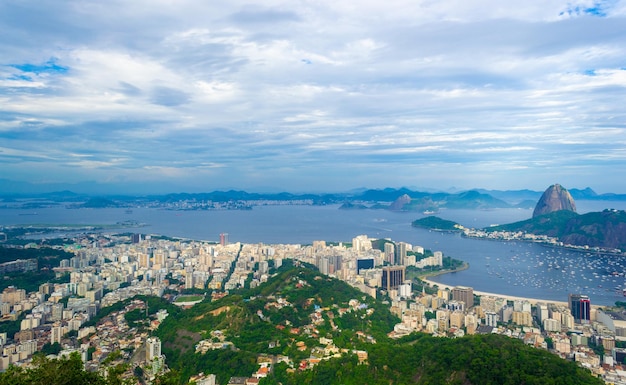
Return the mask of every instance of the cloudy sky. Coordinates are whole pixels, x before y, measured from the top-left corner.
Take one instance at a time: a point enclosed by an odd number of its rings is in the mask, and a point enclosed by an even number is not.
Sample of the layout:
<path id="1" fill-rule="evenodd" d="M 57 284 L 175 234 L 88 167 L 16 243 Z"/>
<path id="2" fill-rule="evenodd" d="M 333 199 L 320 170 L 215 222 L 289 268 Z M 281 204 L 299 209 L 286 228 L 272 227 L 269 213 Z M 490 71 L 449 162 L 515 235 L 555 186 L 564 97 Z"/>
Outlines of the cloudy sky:
<path id="1" fill-rule="evenodd" d="M 224 1 L 148 0 L 116 1 L 3 0 L 0 4 L 0 180 L 46 185 L 94 183 L 104 191 L 189 192 L 233 188 L 255 191 L 344 191 L 355 188 L 401 187 L 522 189 L 542 190 L 557 182 L 568 188 L 592 187 L 595 191 L 626 193 L 626 1 L 544 0 L 509 2 L 498 0 L 402 0 L 368 1 L 304 0 Z"/>

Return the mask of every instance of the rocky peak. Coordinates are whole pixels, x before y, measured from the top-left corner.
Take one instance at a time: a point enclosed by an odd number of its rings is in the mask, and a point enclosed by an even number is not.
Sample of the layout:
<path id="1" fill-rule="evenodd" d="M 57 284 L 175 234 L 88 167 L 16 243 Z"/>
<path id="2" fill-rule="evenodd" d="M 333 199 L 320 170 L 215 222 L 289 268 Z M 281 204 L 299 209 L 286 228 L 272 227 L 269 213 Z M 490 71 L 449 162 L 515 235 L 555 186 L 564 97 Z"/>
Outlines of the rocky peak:
<path id="1" fill-rule="evenodd" d="M 403 210 L 405 205 L 411 203 L 411 199 L 409 195 L 405 194 L 399 197 L 391 204 L 390 209 L 396 211 Z"/>
<path id="2" fill-rule="evenodd" d="M 538 202 L 533 213 L 533 218 L 542 215 L 561 210 L 566 210 L 576 212 L 576 208 L 574 200 L 569 192 L 559 184 L 554 184 L 545 191 Z"/>

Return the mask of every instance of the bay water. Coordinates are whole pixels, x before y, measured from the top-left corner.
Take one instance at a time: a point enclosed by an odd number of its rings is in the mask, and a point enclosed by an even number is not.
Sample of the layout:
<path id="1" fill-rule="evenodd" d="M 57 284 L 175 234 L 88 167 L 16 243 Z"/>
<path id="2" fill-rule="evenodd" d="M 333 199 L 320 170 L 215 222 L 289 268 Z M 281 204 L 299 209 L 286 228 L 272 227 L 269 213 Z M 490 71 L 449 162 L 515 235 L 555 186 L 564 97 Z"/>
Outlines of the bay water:
<path id="1" fill-rule="evenodd" d="M 106 232 L 138 232 L 144 234 L 155 234 L 199 240 L 218 241 L 220 233 L 229 233 L 229 242 L 276 244 L 310 244 L 315 240 L 338 242 L 350 242 L 356 235 L 366 235 L 372 238 L 385 238 L 420 246 L 469 263 L 469 269 L 436 277 L 432 280 L 445 284 L 470 286 L 477 290 L 508 295 L 559 301 L 566 301 L 568 293 L 588 294 L 593 304 L 609 305 L 626 299 L 621 292 L 625 285 L 626 258 L 622 257 L 572 251 L 561 248 L 553 248 L 531 243 L 482 240 L 465 238 L 459 234 L 438 232 L 411 227 L 411 222 L 424 216 L 420 213 L 406 213 L 383 210 L 340 210 L 337 205 L 319 206 L 284 205 L 280 206 L 259 206 L 246 210 L 177 211 L 152 208 L 133 208 L 131 212 L 124 209 L 71 209 L 63 207 L 32 209 L 0 209 L 0 225 L 108 225 Z M 478 228 L 528 219 L 532 216 L 532 209 L 495 209 L 491 210 L 443 210 L 436 215 L 445 219 L 453 220 L 465 226 Z M 606 208 L 626 209 L 626 202 L 577 201 L 578 212 L 600 211 Z M 146 225 L 142 227 L 117 227 L 117 223 L 132 221 Z"/>

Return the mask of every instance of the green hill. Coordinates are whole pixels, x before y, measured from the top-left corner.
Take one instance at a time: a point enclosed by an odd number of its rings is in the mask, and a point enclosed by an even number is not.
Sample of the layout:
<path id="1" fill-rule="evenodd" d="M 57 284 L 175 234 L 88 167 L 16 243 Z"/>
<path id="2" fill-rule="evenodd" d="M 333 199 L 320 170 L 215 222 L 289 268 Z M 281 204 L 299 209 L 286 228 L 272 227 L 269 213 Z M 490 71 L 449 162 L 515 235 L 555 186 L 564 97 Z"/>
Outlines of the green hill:
<path id="1" fill-rule="evenodd" d="M 626 212 L 622 210 L 611 210 L 599 212 L 592 212 L 580 215 L 572 211 L 562 210 L 539 216 L 528 220 L 487 228 L 486 231 L 521 231 L 529 233 L 554 237 L 567 244 L 582 246 L 586 245 L 592 247 L 614 248 L 626 250 Z"/>
<path id="2" fill-rule="evenodd" d="M 399 320 L 391 314 L 386 306 L 339 280 L 325 276 L 314 270 L 303 267 L 283 268 L 269 281 L 254 289 L 236 292 L 213 302 L 203 302 L 166 319 L 156 333 L 161 339 L 168 366 L 180 372 L 184 379 L 199 372 L 216 373 L 219 383 L 226 383 L 230 376 L 250 376 L 257 367 L 256 359 L 259 354 L 287 356 L 295 362 L 307 358 L 324 346 L 320 341 L 320 337 L 331 339 L 338 348 L 351 348 L 365 344 L 364 340 L 383 340 Z M 202 340 L 224 343 L 226 348 L 197 353 L 196 346 Z"/>
<path id="3" fill-rule="evenodd" d="M 312 384 L 368 384 L 372 385 L 407 384 L 511 385 L 522 384 L 528 385 L 561 384 L 565 385 L 600 384 L 604 382 L 573 362 L 564 360 L 549 352 L 528 346 L 521 341 L 498 335 L 474 335 L 456 339 L 438 338 L 423 334 L 417 334 L 395 343 L 376 344 L 369 349 L 368 365 L 359 364 L 354 356 L 346 356 L 336 360 L 323 361 L 311 370 L 289 374 L 277 369 L 268 379 L 262 380 L 260 384 L 276 384 L 281 383 L 285 385 Z"/>
<path id="4" fill-rule="evenodd" d="M 440 218 L 436 216 L 426 216 L 428 217 L 421 218 L 412 222 L 412 227 L 417 227 L 431 229 L 435 230 L 452 231 L 459 231 L 461 226 L 458 223 Z"/>
<path id="5" fill-rule="evenodd" d="M 179 382 L 184 384 L 190 376 L 200 372 L 217 374 L 218 383 L 226 383 L 231 376 L 249 377 L 258 367 L 257 360 L 260 356 L 277 362 L 268 376 L 260 384 L 468 384 L 602 384 L 586 370 L 546 351 L 529 347 L 521 341 L 498 335 L 470 336 L 456 339 L 438 338 L 416 333 L 399 340 L 391 340 L 386 335 L 399 320 L 381 303 L 340 281 L 323 275 L 307 267 L 283 267 L 267 282 L 254 289 L 240 291 L 213 302 L 207 301 L 169 316 L 155 333 L 161 338 L 168 366 L 180 375 Z M 337 352 L 335 358 L 321 359 L 330 347 Z M 297 370 L 303 365 L 308 366 L 311 359 L 318 359 L 318 364 L 305 370 Z M 368 353 L 360 362 L 355 350 Z M 217 348 L 198 350 L 208 344 Z"/>

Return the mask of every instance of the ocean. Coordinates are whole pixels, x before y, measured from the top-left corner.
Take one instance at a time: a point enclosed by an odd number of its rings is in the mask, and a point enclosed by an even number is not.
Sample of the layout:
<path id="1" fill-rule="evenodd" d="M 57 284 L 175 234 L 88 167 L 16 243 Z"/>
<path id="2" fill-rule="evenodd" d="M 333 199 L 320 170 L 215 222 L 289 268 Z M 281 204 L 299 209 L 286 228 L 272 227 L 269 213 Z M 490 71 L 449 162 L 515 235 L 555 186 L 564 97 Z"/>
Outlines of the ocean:
<path id="1" fill-rule="evenodd" d="M 247 210 L 178 211 L 149 208 L 134 208 L 130 213 L 123 209 L 69 209 L 61 207 L 25 210 L 19 209 L 0 209 L 0 225 L 110 225 L 106 232 L 136 232 L 218 242 L 220 233 L 228 233 L 230 242 L 277 244 L 309 244 L 316 240 L 339 242 L 350 242 L 356 235 L 366 235 L 372 238 L 388 238 L 420 246 L 469 263 L 469 269 L 436 277 L 432 280 L 445 284 L 470 286 L 480 291 L 566 302 L 568 293 L 588 294 L 593 304 L 610 305 L 617 301 L 626 300 L 621 293 L 625 285 L 626 258 L 585 253 L 522 242 L 506 242 L 464 238 L 458 234 L 436 232 L 412 227 L 410 222 L 424 216 L 420 213 L 401 213 L 382 210 L 339 210 L 337 205 L 321 206 L 285 206 L 260 206 Z M 492 210 L 442 210 L 437 216 L 455 221 L 467 227 L 482 227 L 513 222 L 530 218 L 533 210 L 523 209 L 496 209 Z M 578 212 L 599 211 L 606 208 L 626 209 L 626 202 L 577 201 Z M 114 224 L 128 221 L 144 223 L 144 227 L 116 229 Z"/>

